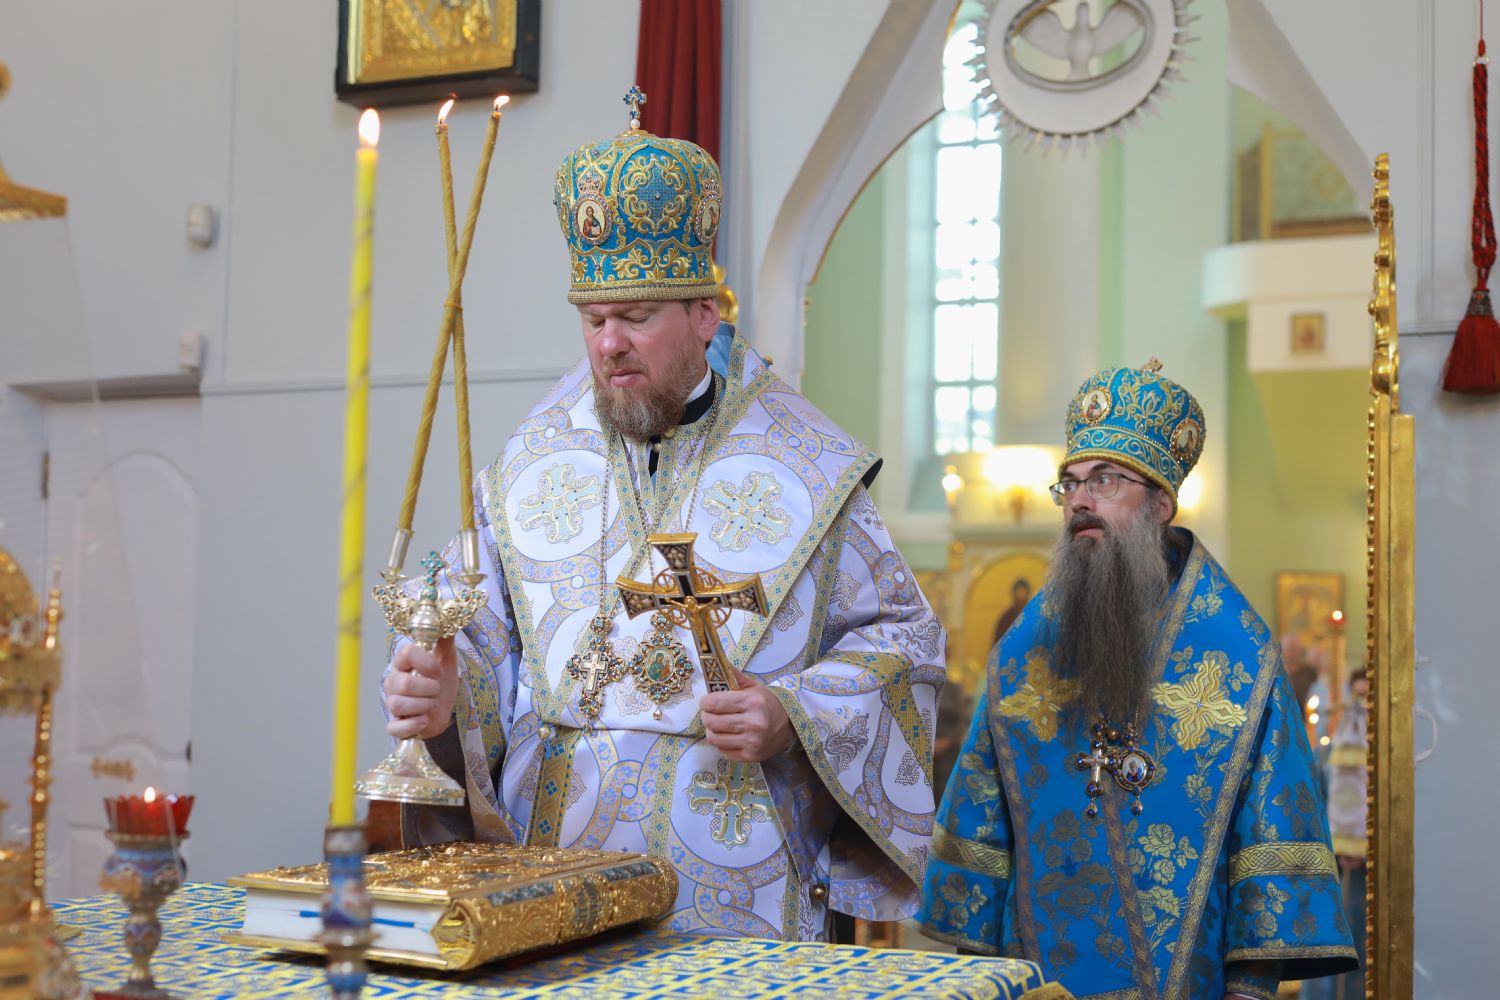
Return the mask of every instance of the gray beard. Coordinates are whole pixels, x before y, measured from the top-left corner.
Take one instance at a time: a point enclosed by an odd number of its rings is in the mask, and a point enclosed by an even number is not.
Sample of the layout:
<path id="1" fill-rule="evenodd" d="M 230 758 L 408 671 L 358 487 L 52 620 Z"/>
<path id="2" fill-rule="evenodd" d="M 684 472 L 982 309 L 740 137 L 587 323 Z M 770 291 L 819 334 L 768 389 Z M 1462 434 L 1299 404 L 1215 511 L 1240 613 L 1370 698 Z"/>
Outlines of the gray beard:
<path id="1" fill-rule="evenodd" d="M 1092 515 L 1076 514 L 1072 522 L 1105 527 L 1102 539 L 1074 539 L 1066 524 L 1054 549 L 1047 585 L 1052 620 L 1044 625 L 1044 641 L 1050 646 L 1055 667 L 1062 675 L 1081 682 L 1083 697 L 1078 704 L 1082 713 L 1100 712 L 1119 727 L 1136 720 L 1143 729 L 1149 713 L 1153 664 L 1151 659 L 1158 629 L 1158 613 L 1171 584 L 1166 552 L 1165 528 L 1153 522 L 1150 504 L 1143 504 L 1138 516 L 1119 528 L 1111 528 Z M 1074 718 L 1086 728 L 1090 720 Z"/>
<path id="2" fill-rule="evenodd" d="M 643 442 L 662 435 L 680 421 L 690 394 L 703 376 L 696 356 L 686 354 L 666 372 L 662 387 L 657 389 L 635 390 L 615 388 L 605 380 L 594 374 L 595 411 L 604 427 L 613 429 L 634 442 Z"/>

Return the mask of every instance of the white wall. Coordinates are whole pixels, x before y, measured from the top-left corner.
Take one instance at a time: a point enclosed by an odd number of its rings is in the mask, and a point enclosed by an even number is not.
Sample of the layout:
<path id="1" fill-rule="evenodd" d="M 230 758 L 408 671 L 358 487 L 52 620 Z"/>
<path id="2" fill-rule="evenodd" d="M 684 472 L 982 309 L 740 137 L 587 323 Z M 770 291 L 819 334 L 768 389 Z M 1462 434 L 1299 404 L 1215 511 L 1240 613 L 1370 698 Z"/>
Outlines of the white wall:
<path id="1" fill-rule="evenodd" d="M 1028 152 L 1019 140 L 1004 146 L 1001 225 L 1000 376 L 997 442 L 1007 444 L 1051 444 L 1061 442 L 1065 408 L 1081 382 L 1098 370 L 1100 255 L 1086 251 L 1098 244 L 1100 233 L 1100 155 L 1042 156 L 1039 147 Z"/>
<path id="2" fill-rule="evenodd" d="M 1417 431 L 1416 648 L 1418 657 L 1416 703 L 1435 719 L 1435 731 L 1422 716 L 1415 723 L 1418 753 L 1437 743 L 1432 756 L 1418 764 L 1416 774 L 1416 996 L 1425 1000 L 1465 1000 L 1492 992 L 1496 891 L 1500 884 L 1492 860 L 1495 830 L 1500 827 L 1500 803 L 1485 791 L 1495 786 L 1500 748 L 1495 719 L 1500 706 L 1500 662 L 1488 623 L 1493 620 L 1497 590 L 1493 568 L 1500 549 L 1500 529 L 1494 517 L 1494 498 L 1500 495 L 1500 469 L 1488 458 L 1500 433 L 1500 399 L 1460 397 L 1438 391 L 1438 378 L 1452 338 L 1429 336 L 1402 340 L 1401 397 L 1403 409 L 1415 415 Z"/>
<path id="3" fill-rule="evenodd" d="M 224 206 L 229 185 L 232 4 L 161 0 L 124 4 L 90 4 L 87 10 L 43 0 L 9 0 L 0 7 L 0 57 L 13 71 L 13 89 L 0 103 L 0 155 L 14 180 L 67 196 L 85 318 L 92 334 L 95 371 L 110 376 L 176 371 L 177 336 L 186 329 L 217 331 L 221 325 L 226 260 L 221 252 L 191 250 L 184 235 L 186 208 L 192 201 Z"/>
<path id="4" fill-rule="evenodd" d="M 1380 152 L 1391 153 L 1393 194 L 1399 213 L 1398 307 L 1404 330 L 1453 330 L 1462 316 L 1468 299 L 1469 208 L 1473 193 L 1472 111 L 1470 105 L 1470 80 L 1475 49 L 1477 4 L 1426 0 L 1326 0 L 1317 4 L 1294 0 L 1260 0 L 1364 153 L 1367 164 Z"/>
<path id="5" fill-rule="evenodd" d="M 0 7 L 0 40 L 17 85 L 0 107 L 0 152 L 14 178 L 66 194 L 95 371 L 100 377 L 172 373 L 181 331 L 201 329 L 209 343 L 202 402 L 203 498 L 193 707 L 196 877 L 217 879 L 256 867 L 317 858 L 327 803 L 338 488 L 355 111 L 331 93 L 337 29 L 334 8 L 283 0 L 153 3 L 78 15 L 50 4 L 25 0 Z M 635 53 L 637 3 L 544 4 L 542 92 L 514 99 L 505 118 L 467 283 L 476 462 L 488 462 L 516 421 L 577 353 L 576 318 L 565 301 L 566 257 L 550 202 L 553 171 L 569 148 L 616 132 L 627 123 L 619 97 L 632 81 Z M 431 108 L 385 113 L 376 226 L 368 565 L 371 578 L 389 546 L 421 390 L 446 289 Z M 452 417 L 438 423 L 418 520 L 418 547 L 445 542 L 458 520 Z M 362 757 L 373 763 L 386 748 L 374 689 L 384 655 L 383 630 L 371 604 L 365 618 L 368 697 L 362 722 Z M 460 210 L 466 203 L 488 108 L 477 100 L 459 107 L 450 119 Z M 222 212 L 220 243 L 206 252 L 189 248 L 181 227 L 189 202 L 208 201 Z M 587 67 L 568 56 L 588 50 Z"/>

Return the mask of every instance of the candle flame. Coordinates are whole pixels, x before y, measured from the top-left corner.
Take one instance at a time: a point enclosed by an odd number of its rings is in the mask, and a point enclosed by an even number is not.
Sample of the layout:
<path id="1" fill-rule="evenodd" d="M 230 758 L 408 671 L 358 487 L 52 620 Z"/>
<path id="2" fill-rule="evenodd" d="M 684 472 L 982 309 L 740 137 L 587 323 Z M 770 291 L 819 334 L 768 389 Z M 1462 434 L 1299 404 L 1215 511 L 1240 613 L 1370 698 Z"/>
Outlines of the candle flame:
<path id="1" fill-rule="evenodd" d="M 503 107 L 509 103 L 510 99 L 509 95 L 500 95 L 495 98 L 494 105 L 494 109 L 495 113 L 499 113 Z"/>
<path id="2" fill-rule="evenodd" d="M 366 109 L 359 118 L 358 132 L 361 145 L 368 148 L 373 148 L 378 144 L 380 129 L 379 114 L 373 109 Z"/>
<path id="3" fill-rule="evenodd" d="M 455 104 L 455 98 L 451 97 L 441 106 L 438 116 L 438 125 L 446 125 L 446 118 Z"/>
<path id="4" fill-rule="evenodd" d="M 143 798 L 145 802 L 153 802 L 157 797 L 157 793 L 153 786 L 148 786 L 144 793 Z"/>

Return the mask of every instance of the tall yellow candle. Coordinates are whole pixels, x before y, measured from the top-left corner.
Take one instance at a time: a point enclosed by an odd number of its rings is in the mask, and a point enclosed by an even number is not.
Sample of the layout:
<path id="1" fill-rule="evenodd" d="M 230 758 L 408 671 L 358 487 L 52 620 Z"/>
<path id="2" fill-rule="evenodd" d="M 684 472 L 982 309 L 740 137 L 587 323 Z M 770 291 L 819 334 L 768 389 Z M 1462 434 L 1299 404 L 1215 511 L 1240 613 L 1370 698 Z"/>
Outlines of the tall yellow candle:
<path id="1" fill-rule="evenodd" d="M 362 560 L 364 540 L 368 403 L 370 304 L 372 268 L 373 208 L 380 117 L 373 109 L 366 109 L 360 117 L 355 192 L 354 238 L 351 264 L 343 488 L 341 502 L 340 565 L 330 825 L 353 825 L 358 710 L 361 690 L 360 665 L 361 612 L 364 594 Z"/>
<path id="2" fill-rule="evenodd" d="M 467 368 L 461 317 L 456 311 L 482 199 L 485 188 L 503 109 L 510 99 L 508 95 L 500 95 L 495 99 L 488 125 L 462 236 L 455 251 L 450 253 L 449 328 L 453 329 L 456 323 L 461 335 L 454 337 L 455 401 L 458 421 L 461 527 L 465 531 L 474 531 L 475 523 L 472 484 L 472 452 L 470 438 Z"/>

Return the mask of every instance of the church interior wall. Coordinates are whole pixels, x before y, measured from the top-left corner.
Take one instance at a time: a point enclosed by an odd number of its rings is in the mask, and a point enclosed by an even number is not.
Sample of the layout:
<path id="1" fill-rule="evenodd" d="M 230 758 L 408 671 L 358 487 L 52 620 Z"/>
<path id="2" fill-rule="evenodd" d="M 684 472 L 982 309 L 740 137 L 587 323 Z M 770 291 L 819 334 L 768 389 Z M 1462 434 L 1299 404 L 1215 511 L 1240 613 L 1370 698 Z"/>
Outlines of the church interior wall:
<path id="1" fill-rule="evenodd" d="M 1008 444 L 1060 444 L 1064 411 L 1078 385 L 1098 368 L 1100 276 L 1103 269 L 1122 270 L 1120 257 L 1107 262 L 1089 251 L 1099 240 L 1101 224 L 1101 165 L 1098 155 L 1041 155 L 1038 150 L 1023 151 L 1019 141 L 1003 147 L 1001 196 L 1000 325 L 997 441 Z"/>
<path id="2" fill-rule="evenodd" d="M 202 333 L 216 349 L 221 346 L 228 263 L 222 249 L 200 250 L 190 246 L 183 232 L 189 203 L 206 203 L 223 209 L 229 196 L 234 5 L 227 0 L 91 6 L 87 12 L 39 0 L 21 0 L 0 6 L 0 56 L 11 70 L 12 87 L 0 105 L 0 155 L 9 174 L 19 182 L 62 194 L 69 198 L 68 223 L 84 322 L 90 334 L 92 370 L 59 373 L 58 377 L 120 377 L 176 373 L 179 337 L 188 330 Z"/>
<path id="3" fill-rule="evenodd" d="M 331 12 L 299 30 L 304 5 L 282 1 L 234 4 L 235 72 L 229 290 L 219 380 L 203 389 L 204 525 L 198 570 L 208 596 L 201 610 L 194 710 L 196 783 L 205 789 L 236 788 L 236 794 L 204 796 L 195 863 L 210 878 L 314 854 L 327 793 L 336 534 L 335 511 L 342 440 L 350 154 L 357 109 L 335 102 L 330 88 L 337 23 Z M 543 4 L 541 91 L 514 98 L 502 121 L 465 289 L 476 468 L 491 461 L 516 423 L 579 353 L 576 312 L 565 302 L 566 258 L 551 202 L 553 172 L 568 149 L 622 129 L 627 120 L 618 96 L 634 74 L 635 47 L 608 43 L 635 35 L 639 4 Z M 432 108 L 420 105 L 383 112 L 373 289 L 371 432 L 365 565 L 372 581 L 388 551 L 446 284 Z M 446 543 L 458 521 L 451 391 L 443 392 L 409 562 Z M 389 746 L 374 693 L 385 657 L 384 624 L 367 604 L 364 615 L 364 672 L 371 696 L 362 707 L 360 761 L 373 764 Z M 457 204 L 465 207 L 489 110 L 483 101 L 458 106 L 449 119 Z M 263 822 L 271 803 L 285 803 L 285 821 Z"/>
<path id="4" fill-rule="evenodd" d="M 1416 867 L 1415 871 L 1416 995 L 1427 1000 L 1457 1000 L 1475 996 L 1491 981 L 1496 874 L 1489 860 L 1500 807 L 1474 790 L 1492 786 L 1500 743 L 1494 723 L 1500 692 L 1491 623 L 1495 604 L 1494 562 L 1500 545 L 1493 498 L 1500 495 L 1500 469 L 1486 458 L 1500 433 L 1500 409 L 1495 398 L 1465 398 L 1439 392 L 1438 383 L 1451 337 L 1428 336 L 1402 340 L 1401 407 L 1416 419 L 1416 749 Z"/>
<path id="5" fill-rule="evenodd" d="M 1123 180 L 1124 145 L 1117 139 L 1110 139 L 1098 149 L 1099 167 L 1099 196 L 1098 243 L 1095 253 L 1095 268 L 1098 278 L 1097 362 L 1100 368 L 1118 366 L 1125 363 L 1122 351 L 1122 304 L 1124 295 L 1123 274 L 1117 264 L 1126 238 Z"/>
<path id="6" fill-rule="evenodd" d="M 201 878 L 218 878 L 315 855 L 326 811 L 333 677 L 329 623 L 336 621 L 334 575 L 336 523 L 316 513 L 338 510 L 340 484 L 337 475 L 343 428 L 343 392 L 320 389 L 274 393 L 226 392 L 205 398 L 202 414 L 206 458 L 201 510 L 212 513 L 200 533 L 197 667 L 193 705 L 193 783 L 203 791 L 195 814 L 194 865 Z M 372 580 L 388 554 L 423 386 L 410 384 L 375 387 L 371 394 L 371 442 L 365 568 Z M 431 548 L 442 548 L 457 527 L 456 439 L 441 415 L 435 427 L 407 571 Z M 551 384 L 551 379 L 475 384 L 472 397 L 476 468 L 489 462 L 507 434 Z M 386 656 L 386 630 L 376 608 L 366 607 L 363 618 L 364 672 L 371 696 L 361 704 L 359 763 L 373 766 L 390 748 L 375 690 Z"/>
<path id="7" fill-rule="evenodd" d="M 1164 363 L 1163 373 L 1191 389 L 1204 409 L 1206 440 L 1213 443 L 1216 428 L 1226 428 L 1227 352 L 1222 324 L 1202 311 L 1199 276 L 1204 253 L 1227 241 L 1229 140 L 1228 19 L 1223 3 L 1197 3 L 1192 10 L 1202 18 L 1193 27 L 1200 40 L 1193 43 L 1193 62 L 1186 67 L 1187 80 L 1172 87 L 1157 116 L 1145 115 L 1139 128 L 1128 131 L 1123 144 L 1121 191 L 1123 244 L 1120 255 L 1120 363 L 1139 366 L 1155 355 Z M 1185 523 L 1201 536 L 1211 551 L 1223 554 L 1227 548 L 1227 461 L 1234 443 L 1218 438 L 1229 447 L 1206 447 L 1194 474 L 1202 484 L 1202 500 Z"/>

